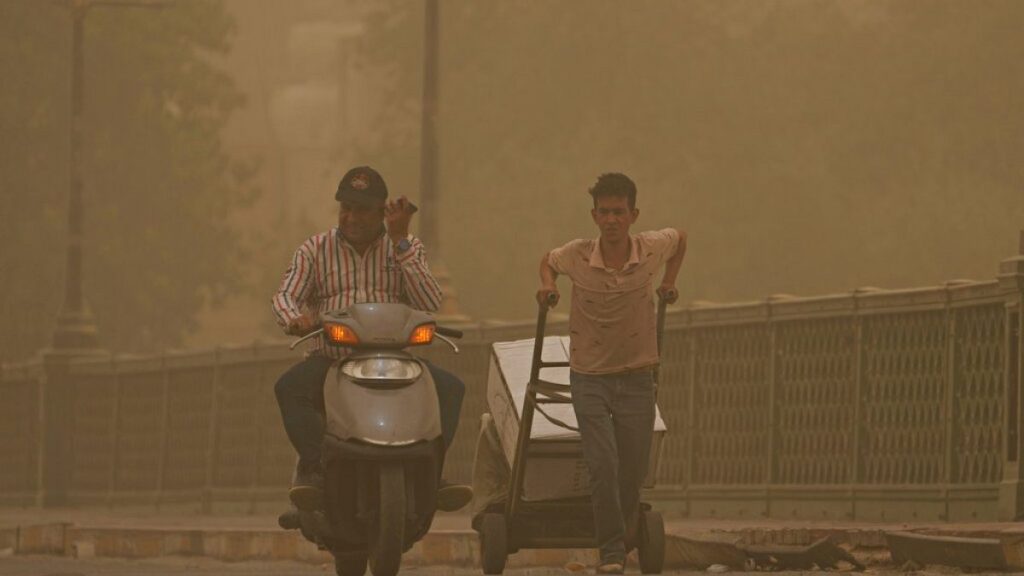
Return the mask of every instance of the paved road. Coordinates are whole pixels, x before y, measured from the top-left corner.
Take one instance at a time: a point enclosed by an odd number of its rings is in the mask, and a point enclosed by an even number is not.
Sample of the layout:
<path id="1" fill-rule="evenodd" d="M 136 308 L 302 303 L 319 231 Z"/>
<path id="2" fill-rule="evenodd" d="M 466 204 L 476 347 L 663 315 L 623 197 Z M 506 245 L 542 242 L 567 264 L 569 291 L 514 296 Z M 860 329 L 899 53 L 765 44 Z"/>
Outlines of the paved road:
<path id="1" fill-rule="evenodd" d="M 142 576 L 225 575 L 237 576 L 242 574 L 287 576 L 334 575 L 333 566 L 322 566 L 290 562 L 274 562 L 262 563 L 252 562 L 224 563 L 203 558 L 164 558 L 148 560 L 98 559 L 76 559 L 52 556 L 11 556 L 0 559 L 0 576 L 98 576 L 102 575 L 119 576 L 137 575 Z"/>
<path id="2" fill-rule="evenodd" d="M 81 560 L 51 556 L 9 556 L 0 558 L 0 576 L 176 576 L 189 575 L 214 576 L 235 576 L 241 574 L 287 576 L 334 575 L 333 565 L 316 565 L 293 562 L 248 562 L 228 563 L 202 558 L 171 557 L 151 560 L 134 561 L 118 559 L 95 559 Z M 481 572 L 474 568 L 442 566 L 434 567 L 410 566 L 400 572 L 406 576 L 481 576 Z M 506 576 L 572 576 L 571 572 L 560 568 L 522 568 L 505 570 Z M 912 573 L 916 576 L 956 576 L 963 573 L 956 569 L 935 567 Z M 870 576 L 908 576 L 904 573 L 888 567 L 884 569 L 869 568 L 866 574 Z M 704 572 L 667 571 L 665 576 L 707 576 Z M 764 576 L 764 572 L 731 572 L 726 576 Z M 811 574 L 815 572 L 776 572 L 772 576 L 793 576 Z M 640 576 L 636 568 L 627 571 L 627 576 Z M 592 576 L 593 570 L 577 573 L 581 576 Z M 834 572 L 818 572 L 824 576 Z"/>
<path id="3" fill-rule="evenodd" d="M 0 557 L 0 576 L 177 576 L 190 575 L 213 576 L 237 576 L 243 574 L 258 576 L 270 575 L 281 576 L 334 576 L 333 564 L 320 565 L 286 561 L 264 562 L 237 562 L 227 563 L 205 558 L 168 557 L 143 560 L 133 560 L 98 558 L 81 560 L 54 556 L 26 556 Z M 442 566 L 431 567 L 408 566 L 400 572 L 406 576 L 481 576 L 481 571 L 477 568 Z M 509 569 L 504 573 L 508 576 L 574 576 L 570 571 L 560 568 L 527 568 Z M 588 573 L 578 573 L 583 576 Z"/>
<path id="4" fill-rule="evenodd" d="M 173 576 L 194 575 L 211 576 L 264 575 L 287 576 L 334 575 L 333 565 L 318 565 L 293 562 L 248 562 L 226 563 L 204 558 L 168 557 L 150 560 L 96 559 L 81 560 L 52 556 L 9 556 L 0 558 L 0 576 Z M 400 571 L 404 576 L 481 576 L 480 570 L 476 568 L 443 566 L 433 567 L 411 566 Z M 504 573 L 509 576 L 571 576 L 571 573 L 562 568 L 509 569 Z"/>

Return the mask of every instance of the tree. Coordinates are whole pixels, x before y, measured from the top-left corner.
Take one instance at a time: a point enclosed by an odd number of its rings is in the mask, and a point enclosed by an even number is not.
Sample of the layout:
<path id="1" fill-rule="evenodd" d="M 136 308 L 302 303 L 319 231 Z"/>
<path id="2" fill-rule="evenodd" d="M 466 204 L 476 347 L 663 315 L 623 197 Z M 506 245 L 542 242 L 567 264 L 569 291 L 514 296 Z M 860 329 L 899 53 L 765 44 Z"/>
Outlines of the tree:
<path id="1" fill-rule="evenodd" d="M 228 224 L 227 217 L 255 194 L 247 185 L 254 167 L 230 158 L 222 148 L 220 129 L 243 100 L 232 81 L 216 64 L 217 55 L 227 52 L 233 24 L 219 1 L 179 0 L 160 10 L 95 7 L 85 20 L 84 200 L 85 204 L 85 297 L 97 320 L 102 345 L 114 351 L 144 351 L 175 345 L 194 324 L 199 308 L 239 288 L 241 266 L 245 256 L 237 233 Z M 57 3 L 11 0 L 0 3 L 0 72 L 6 80 L 0 96 L 0 246 L 0 312 L 6 324 L 0 339 L 0 361 L 21 358 L 48 344 L 61 303 L 66 219 L 70 49 L 70 14 Z"/>

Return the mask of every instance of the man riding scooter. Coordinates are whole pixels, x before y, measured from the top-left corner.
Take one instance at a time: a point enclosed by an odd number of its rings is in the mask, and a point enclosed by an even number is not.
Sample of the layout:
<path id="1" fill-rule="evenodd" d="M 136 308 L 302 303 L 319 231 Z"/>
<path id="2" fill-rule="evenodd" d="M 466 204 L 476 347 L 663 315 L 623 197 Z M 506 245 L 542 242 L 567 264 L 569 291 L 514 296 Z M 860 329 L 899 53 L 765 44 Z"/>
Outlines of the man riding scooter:
<path id="1" fill-rule="evenodd" d="M 403 197 L 389 201 L 386 184 L 378 172 L 366 165 L 350 169 L 340 181 L 335 197 L 340 203 L 338 226 L 308 238 L 296 251 L 272 303 L 278 323 L 287 334 L 302 336 L 319 327 L 321 313 L 363 303 L 404 303 L 419 310 L 435 311 L 440 307 L 442 296 L 440 286 L 429 270 L 423 243 L 408 233 L 415 207 Z M 274 388 L 288 437 L 298 452 L 299 458 L 289 497 L 299 510 L 316 510 L 322 506 L 324 481 L 321 454 L 324 431 L 323 384 L 330 367 L 347 353 L 345 349 L 327 346 L 319 339 L 314 339 L 315 347 L 306 357 L 283 374 Z M 429 370 L 436 387 L 445 447 L 450 446 L 456 430 L 465 386 L 458 377 L 431 364 Z M 442 480 L 437 495 L 437 509 L 451 512 L 464 507 L 472 498 L 472 490 L 467 486 L 450 484 Z"/>

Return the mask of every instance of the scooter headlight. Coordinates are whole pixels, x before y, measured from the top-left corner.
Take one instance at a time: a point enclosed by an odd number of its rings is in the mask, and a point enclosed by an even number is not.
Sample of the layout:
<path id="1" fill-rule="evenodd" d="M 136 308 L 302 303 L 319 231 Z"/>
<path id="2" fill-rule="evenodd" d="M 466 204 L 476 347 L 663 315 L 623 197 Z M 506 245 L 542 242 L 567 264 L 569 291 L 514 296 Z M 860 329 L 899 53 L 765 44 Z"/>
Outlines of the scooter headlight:
<path id="1" fill-rule="evenodd" d="M 407 359 L 388 357 L 374 357 L 353 359 L 342 364 L 341 370 L 344 375 L 358 382 L 401 382 L 406 381 L 410 382 L 418 378 L 423 373 L 419 362 Z"/>

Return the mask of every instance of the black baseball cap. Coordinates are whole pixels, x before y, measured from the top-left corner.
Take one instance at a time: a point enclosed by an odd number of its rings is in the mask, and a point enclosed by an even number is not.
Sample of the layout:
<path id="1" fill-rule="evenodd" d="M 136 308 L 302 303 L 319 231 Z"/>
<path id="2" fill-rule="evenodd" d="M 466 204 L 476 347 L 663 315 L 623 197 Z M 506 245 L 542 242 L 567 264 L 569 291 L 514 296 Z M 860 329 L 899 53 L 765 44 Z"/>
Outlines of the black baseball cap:
<path id="1" fill-rule="evenodd" d="M 368 166 L 359 166 L 349 170 L 340 180 L 335 197 L 338 201 L 349 201 L 363 203 L 380 203 L 385 201 L 388 196 L 387 186 L 379 173 L 374 169 Z"/>

